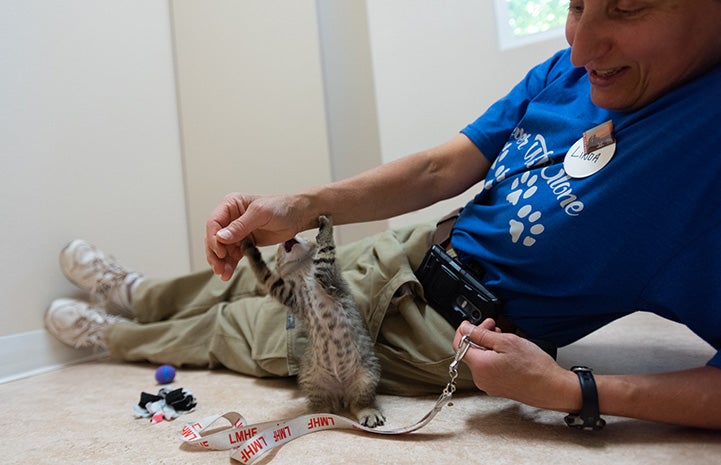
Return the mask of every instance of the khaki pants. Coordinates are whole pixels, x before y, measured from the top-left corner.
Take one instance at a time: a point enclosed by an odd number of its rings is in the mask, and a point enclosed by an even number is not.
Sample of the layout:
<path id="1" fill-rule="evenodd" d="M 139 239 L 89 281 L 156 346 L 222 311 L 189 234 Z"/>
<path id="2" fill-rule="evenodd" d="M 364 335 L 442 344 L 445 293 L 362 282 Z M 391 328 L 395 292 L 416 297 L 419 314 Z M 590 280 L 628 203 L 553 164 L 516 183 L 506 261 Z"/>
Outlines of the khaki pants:
<path id="1" fill-rule="evenodd" d="M 176 366 L 223 367 L 245 374 L 262 377 L 296 375 L 298 362 L 307 342 L 302 325 L 288 310 L 263 292 L 245 261 L 241 262 L 233 278 L 225 283 L 208 271 L 166 281 L 143 281 L 133 296 L 133 305 L 137 321 L 115 324 L 107 330 L 106 338 L 111 355 L 122 360 L 172 364 Z M 434 224 L 385 232 L 349 245 L 338 247 L 337 260 L 366 321 L 382 366 L 382 377 L 378 392 L 403 395 L 438 394 L 449 380 L 448 367 L 453 357 L 452 341 L 455 329 L 423 301 L 421 287 L 414 274 L 431 242 Z M 461 363 L 458 389 L 473 389 L 469 371 Z"/>

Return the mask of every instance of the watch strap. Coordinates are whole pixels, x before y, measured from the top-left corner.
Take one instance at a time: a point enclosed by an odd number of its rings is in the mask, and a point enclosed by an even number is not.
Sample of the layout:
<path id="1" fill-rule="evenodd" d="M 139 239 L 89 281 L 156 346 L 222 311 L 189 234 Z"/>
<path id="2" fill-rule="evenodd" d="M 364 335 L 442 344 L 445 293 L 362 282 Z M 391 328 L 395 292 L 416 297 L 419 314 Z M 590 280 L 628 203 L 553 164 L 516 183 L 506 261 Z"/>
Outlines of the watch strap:
<path id="1" fill-rule="evenodd" d="M 580 413 L 571 413 L 564 418 L 567 425 L 574 428 L 600 430 L 605 426 L 606 422 L 600 416 L 597 387 L 591 369 L 584 366 L 575 366 L 570 369 L 578 376 L 580 384 L 582 396 L 582 407 Z"/>

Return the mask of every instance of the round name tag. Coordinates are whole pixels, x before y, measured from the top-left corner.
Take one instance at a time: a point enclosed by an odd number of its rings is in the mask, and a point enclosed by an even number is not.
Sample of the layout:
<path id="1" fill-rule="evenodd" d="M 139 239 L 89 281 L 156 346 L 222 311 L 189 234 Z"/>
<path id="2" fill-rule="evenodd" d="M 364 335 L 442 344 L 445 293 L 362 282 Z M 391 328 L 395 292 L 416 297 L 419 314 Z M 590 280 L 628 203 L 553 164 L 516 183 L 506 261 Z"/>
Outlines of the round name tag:
<path id="1" fill-rule="evenodd" d="M 564 159 L 564 170 L 568 176 L 575 178 L 584 178 L 596 173 L 609 163 L 615 153 L 616 143 L 612 143 L 603 147 L 599 148 L 588 154 L 584 153 L 584 140 L 582 137 L 573 145 L 567 153 Z"/>

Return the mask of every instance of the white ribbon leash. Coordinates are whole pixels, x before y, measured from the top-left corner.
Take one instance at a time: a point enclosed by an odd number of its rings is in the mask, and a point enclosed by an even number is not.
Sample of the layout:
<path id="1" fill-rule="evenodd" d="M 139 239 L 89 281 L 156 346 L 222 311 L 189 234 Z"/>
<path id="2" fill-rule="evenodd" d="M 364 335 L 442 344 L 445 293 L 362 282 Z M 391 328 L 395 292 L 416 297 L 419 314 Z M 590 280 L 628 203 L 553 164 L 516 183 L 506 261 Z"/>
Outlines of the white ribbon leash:
<path id="1" fill-rule="evenodd" d="M 449 367 L 450 381 L 447 385 L 431 410 L 417 422 L 410 426 L 388 430 L 368 427 L 342 416 L 331 414 L 310 414 L 284 420 L 248 425 L 244 417 L 236 412 L 228 412 L 224 414 L 210 416 L 195 422 L 184 425 L 181 432 L 181 440 L 191 445 L 212 450 L 231 450 L 231 458 L 246 464 L 252 464 L 264 454 L 276 447 L 308 434 L 320 431 L 334 429 L 356 430 L 379 435 L 401 435 L 416 431 L 427 425 L 451 399 L 456 389 L 455 382 L 458 375 L 457 366 L 470 347 L 486 349 L 473 343 L 464 335 L 454 358 Z M 221 419 L 227 420 L 231 425 L 220 429 L 207 430 Z"/>

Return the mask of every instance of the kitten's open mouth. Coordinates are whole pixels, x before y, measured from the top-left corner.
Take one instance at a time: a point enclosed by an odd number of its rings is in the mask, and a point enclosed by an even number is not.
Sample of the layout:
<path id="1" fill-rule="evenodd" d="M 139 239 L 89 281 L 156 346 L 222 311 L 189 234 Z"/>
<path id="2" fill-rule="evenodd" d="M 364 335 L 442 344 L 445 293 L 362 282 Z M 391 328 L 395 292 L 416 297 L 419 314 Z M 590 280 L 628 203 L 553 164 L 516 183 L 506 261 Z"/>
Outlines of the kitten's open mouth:
<path id="1" fill-rule="evenodd" d="M 291 251 L 294 245 L 298 243 L 299 242 L 295 239 L 290 239 L 284 243 L 284 246 L 286 253 L 292 252 Z"/>

